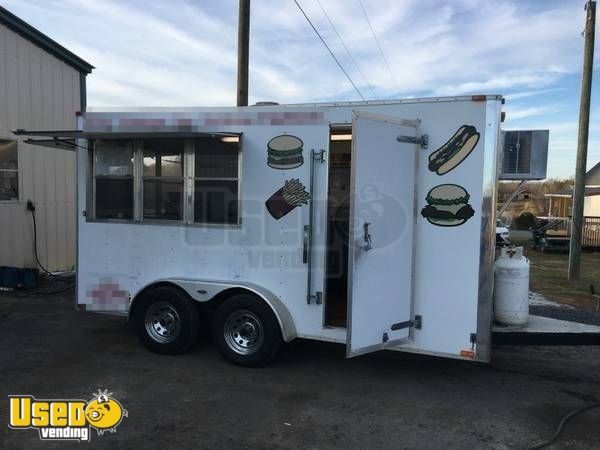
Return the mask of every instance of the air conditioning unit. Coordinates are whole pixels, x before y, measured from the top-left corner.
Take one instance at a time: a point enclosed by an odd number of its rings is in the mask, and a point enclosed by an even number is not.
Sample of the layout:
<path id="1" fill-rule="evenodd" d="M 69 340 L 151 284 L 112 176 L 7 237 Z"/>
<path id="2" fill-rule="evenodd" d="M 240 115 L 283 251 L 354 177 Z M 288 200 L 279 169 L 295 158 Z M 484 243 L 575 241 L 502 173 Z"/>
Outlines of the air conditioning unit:
<path id="1" fill-rule="evenodd" d="M 502 132 L 503 142 L 502 148 L 503 150 L 499 180 L 540 180 L 546 178 L 549 135 L 549 130 L 512 130 Z"/>

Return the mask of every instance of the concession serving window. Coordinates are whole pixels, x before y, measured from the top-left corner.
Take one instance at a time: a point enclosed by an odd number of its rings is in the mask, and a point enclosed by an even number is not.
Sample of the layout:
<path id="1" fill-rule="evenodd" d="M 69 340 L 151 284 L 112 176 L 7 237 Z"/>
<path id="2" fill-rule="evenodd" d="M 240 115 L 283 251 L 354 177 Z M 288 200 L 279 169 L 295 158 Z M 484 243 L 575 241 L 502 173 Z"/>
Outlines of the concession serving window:
<path id="1" fill-rule="evenodd" d="M 86 219 L 93 221 L 227 225 L 239 225 L 240 219 L 241 133 L 97 133 L 78 131 L 41 132 L 18 130 L 14 134 L 49 137 L 51 139 L 27 139 L 30 144 L 70 150 L 85 147 L 88 151 L 88 166 Z M 82 144 L 76 139 L 86 139 L 88 144 Z"/>

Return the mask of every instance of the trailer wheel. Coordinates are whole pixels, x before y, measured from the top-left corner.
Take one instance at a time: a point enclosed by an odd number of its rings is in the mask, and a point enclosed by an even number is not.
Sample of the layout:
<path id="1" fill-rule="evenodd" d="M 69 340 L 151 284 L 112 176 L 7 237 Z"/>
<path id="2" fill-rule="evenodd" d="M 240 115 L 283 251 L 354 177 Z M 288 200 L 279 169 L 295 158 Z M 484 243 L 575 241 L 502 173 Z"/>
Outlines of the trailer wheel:
<path id="1" fill-rule="evenodd" d="M 162 354 L 177 354 L 185 352 L 193 344 L 197 337 L 199 325 L 199 316 L 197 308 L 187 296 L 179 290 L 171 287 L 158 287 L 147 292 L 139 299 L 134 311 L 134 325 L 141 342 L 151 351 Z"/>
<path id="2" fill-rule="evenodd" d="M 217 308 L 212 319 L 213 338 L 223 356 L 232 363 L 243 366 L 260 366 L 268 364 L 277 354 L 283 343 L 280 326 L 272 310 L 263 301 L 252 295 L 240 294 L 228 299 Z"/>

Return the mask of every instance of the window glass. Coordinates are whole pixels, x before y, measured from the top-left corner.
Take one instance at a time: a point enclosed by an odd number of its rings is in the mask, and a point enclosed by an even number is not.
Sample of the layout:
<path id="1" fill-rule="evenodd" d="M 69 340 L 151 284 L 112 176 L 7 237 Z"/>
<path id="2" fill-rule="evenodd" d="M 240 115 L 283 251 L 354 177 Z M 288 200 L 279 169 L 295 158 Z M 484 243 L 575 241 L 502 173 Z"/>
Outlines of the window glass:
<path id="1" fill-rule="evenodd" d="M 152 180 L 144 180 L 144 218 L 152 219 L 171 220 L 180 220 L 182 217 L 182 200 L 183 186 L 182 182 L 166 180 L 154 179 Z"/>
<path id="2" fill-rule="evenodd" d="M 157 139 L 153 140 L 148 140 L 144 141 L 144 177 L 181 177 L 183 174 L 183 157 L 184 143 L 183 139 Z"/>
<path id="3" fill-rule="evenodd" d="M 95 218 L 100 219 L 114 219 L 129 220 L 133 219 L 133 142 L 126 140 L 97 140 L 94 145 L 95 151 Z"/>
<path id="4" fill-rule="evenodd" d="M 114 219 L 129 220 L 133 219 L 133 178 L 124 179 L 96 178 L 96 218 L 101 219 Z"/>
<path id="5" fill-rule="evenodd" d="M 194 214 L 196 222 L 207 223 L 236 224 L 238 221 L 238 181 L 202 180 L 195 180 Z"/>
<path id="6" fill-rule="evenodd" d="M 238 198 L 239 185 L 238 172 L 240 150 L 239 143 L 236 139 L 218 137 L 216 138 L 204 138 L 195 140 L 194 220 L 199 223 L 230 224 L 235 224 L 239 223 Z"/>
<path id="7" fill-rule="evenodd" d="M 183 218 L 182 204 L 183 192 L 183 163 L 184 139 L 150 139 L 144 140 L 143 147 L 143 214 L 145 219 L 179 220 Z"/>
<path id="8" fill-rule="evenodd" d="M 11 140 L 0 139 L 0 201 L 18 200 L 18 164 L 17 141 Z"/>
<path id="9" fill-rule="evenodd" d="M 133 172 L 133 142 L 125 140 L 98 140 L 96 143 L 96 149 L 95 172 L 97 176 L 132 176 Z"/>
<path id="10" fill-rule="evenodd" d="M 238 143 L 223 142 L 221 138 L 206 138 L 202 139 L 197 139 L 195 143 L 195 176 L 198 178 L 238 178 L 238 158 L 239 150 Z"/>

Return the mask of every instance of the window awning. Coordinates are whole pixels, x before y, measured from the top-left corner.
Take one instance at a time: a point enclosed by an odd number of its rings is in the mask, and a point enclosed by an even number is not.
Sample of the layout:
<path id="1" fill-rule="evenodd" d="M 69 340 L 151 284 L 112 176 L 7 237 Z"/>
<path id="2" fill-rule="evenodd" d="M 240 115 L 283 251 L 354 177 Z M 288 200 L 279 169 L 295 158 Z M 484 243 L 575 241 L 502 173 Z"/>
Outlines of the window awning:
<path id="1" fill-rule="evenodd" d="M 203 137 L 208 138 L 240 137 L 242 133 L 224 132 L 184 132 L 180 131 L 174 132 L 96 132 L 88 132 L 81 130 L 30 130 L 18 129 L 13 131 L 13 134 L 21 136 L 44 137 L 48 139 L 26 139 L 24 142 L 31 145 L 35 145 L 52 148 L 74 151 L 81 146 L 77 144 L 76 139 L 131 139 L 154 138 L 199 138 Z"/>
<path id="2" fill-rule="evenodd" d="M 75 139 L 65 138 L 54 138 L 52 139 L 25 139 L 24 143 L 32 145 L 61 149 L 65 150 L 74 151 L 80 146 L 76 143 Z"/>
<path id="3" fill-rule="evenodd" d="M 168 131 L 146 132 L 102 132 L 92 131 L 88 132 L 81 130 L 43 130 L 45 131 L 17 129 L 12 134 L 23 136 L 34 136 L 54 138 L 89 139 L 124 139 L 157 138 L 185 138 L 208 137 L 239 137 L 243 133 L 223 132 L 202 132 Z"/>

